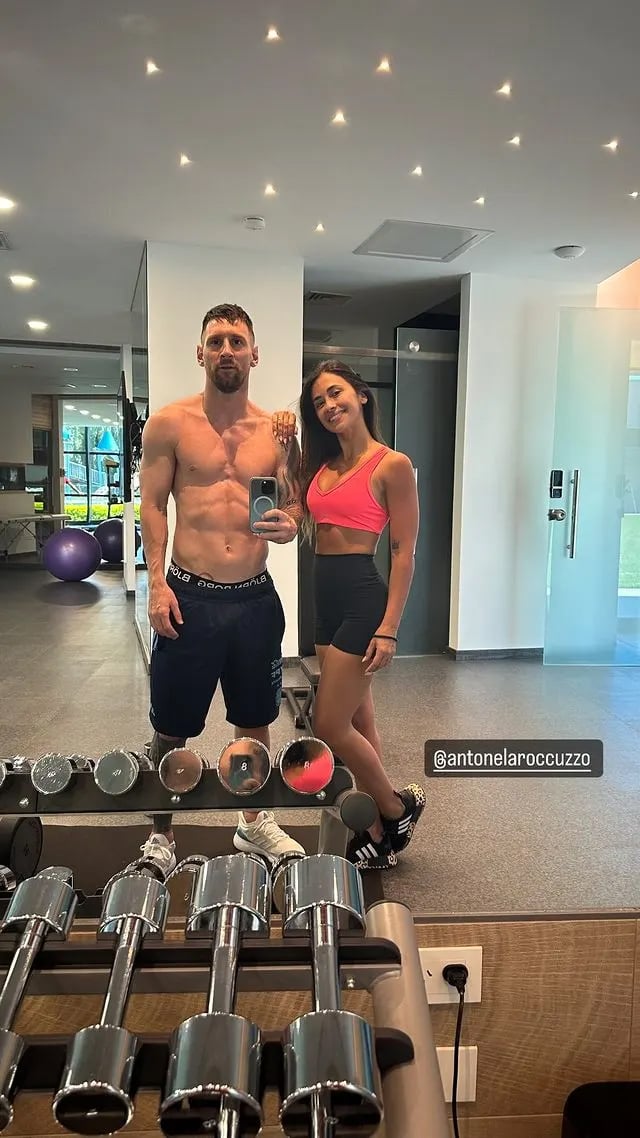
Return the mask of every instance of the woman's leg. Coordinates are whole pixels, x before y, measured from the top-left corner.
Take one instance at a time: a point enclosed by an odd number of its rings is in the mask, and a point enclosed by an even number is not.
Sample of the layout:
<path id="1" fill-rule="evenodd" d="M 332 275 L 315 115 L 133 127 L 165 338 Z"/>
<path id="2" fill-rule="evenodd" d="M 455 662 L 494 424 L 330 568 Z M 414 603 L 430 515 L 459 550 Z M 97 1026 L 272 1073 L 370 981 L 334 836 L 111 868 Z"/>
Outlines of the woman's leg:
<path id="1" fill-rule="evenodd" d="M 352 725 L 372 746 L 381 761 L 382 759 L 382 750 L 375 719 L 375 711 L 371 689 L 371 685 L 369 684 L 362 700 L 352 717 Z M 328 645 L 316 645 L 315 649 L 321 670 Z"/>
<path id="2" fill-rule="evenodd" d="M 358 787 L 372 796 L 381 814 L 388 818 L 399 818 L 405 809 L 403 803 L 396 793 L 384 770 L 378 753 L 372 743 L 353 725 L 353 719 L 363 703 L 370 699 L 370 677 L 365 676 L 361 656 L 341 651 L 331 644 L 322 651 L 317 649 L 321 670 L 313 717 L 314 734 L 323 739 L 345 764 L 355 777 Z M 382 838 L 382 826 L 380 821 L 370 833 L 376 842 Z"/>

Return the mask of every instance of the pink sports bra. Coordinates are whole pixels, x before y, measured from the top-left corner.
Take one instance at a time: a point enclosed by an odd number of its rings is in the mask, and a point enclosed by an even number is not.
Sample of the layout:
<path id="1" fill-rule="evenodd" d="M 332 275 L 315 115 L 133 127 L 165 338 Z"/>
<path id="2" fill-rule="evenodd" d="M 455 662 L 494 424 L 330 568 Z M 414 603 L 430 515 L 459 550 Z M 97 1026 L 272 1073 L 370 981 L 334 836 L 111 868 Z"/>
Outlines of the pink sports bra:
<path id="1" fill-rule="evenodd" d="M 338 483 L 328 490 L 324 491 L 319 487 L 319 477 L 326 468 L 326 463 L 320 468 L 310 483 L 307 493 L 307 507 L 317 524 L 324 523 L 380 534 L 389 520 L 389 514 L 375 499 L 371 491 L 370 479 L 373 472 L 381 460 L 388 453 L 389 447 L 381 446 L 363 465 L 345 475 Z"/>

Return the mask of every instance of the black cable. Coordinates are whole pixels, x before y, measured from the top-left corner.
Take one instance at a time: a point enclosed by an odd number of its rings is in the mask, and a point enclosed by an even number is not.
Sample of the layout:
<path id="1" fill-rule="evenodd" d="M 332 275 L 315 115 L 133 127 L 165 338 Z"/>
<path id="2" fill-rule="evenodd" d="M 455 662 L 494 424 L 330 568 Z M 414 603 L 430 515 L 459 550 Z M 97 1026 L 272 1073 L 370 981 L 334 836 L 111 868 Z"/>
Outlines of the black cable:
<path id="1" fill-rule="evenodd" d="M 454 1045 L 454 1056 L 452 1090 L 452 1118 L 455 1138 L 459 1138 L 459 1134 L 457 1114 L 457 1088 L 460 1042 L 464 1004 L 464 995 L 468 973 L 467 967 L 463 964 L 446 965 L 442 973 L 446 982 L 457 989 L 459 996 L 459 1003 Z"/>

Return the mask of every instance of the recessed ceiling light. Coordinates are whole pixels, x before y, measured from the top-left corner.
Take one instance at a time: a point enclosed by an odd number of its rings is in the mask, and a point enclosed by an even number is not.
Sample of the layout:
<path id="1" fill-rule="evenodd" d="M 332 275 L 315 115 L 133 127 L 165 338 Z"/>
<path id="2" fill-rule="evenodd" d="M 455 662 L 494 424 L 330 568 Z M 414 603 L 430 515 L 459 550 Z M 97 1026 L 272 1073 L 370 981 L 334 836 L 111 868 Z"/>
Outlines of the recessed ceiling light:
<path id="1" fill-rule="evenodd" d="M 147 60 L 146 65 L 146 74 L 151 75 L 159 72 L 160 70 L 153 60 Z"/>
<path id="2" fill-rule="evenodd" d="M 76 385 L 69 383 L 68 383 L 64 385 L 66 386 L 64 387 L 75 390 L 76 389 Z"/>
<path id="3" fill-rule="evenodd" d="M 315 230 L 317 232 L 325 232 L 325 228 L 322 222 L 319 222 L 316 227 Z"/>
<path id="4" fill-rule="evenodd" d="M 109 418 L 105 418 L 107 417 L 103 418 L 103 422 L 107 424 L 111 424 L 112 420 Z"/>
<path id="5" fill-rule="evenodd" d="M 28 320 L 28 325 L 31 330 L 36 331 L 44 331 L 49 327 L 48 323 L 41 320 L 36 319 Z"/>
<path id="6" fill-rule="evenodd" d="M 11 199 L 7 197 L 0 196 L 0 210 L 5 211 L 9 211 L 15 208 L 16 203 Z"/>
<path id="7" fill-rule="evenodd" d="M 12 274 L 9 278 L 14 287 L 26 289 L 32 287 L 35 283 L 35 279 L 29 276 L 21 274 Z"/>
<path id="8" fill-rule="evenodd" d="M 91 418 L 95 420 L 99 420 L 101 417 L 101 416 L 97 414 L 93 414 L 92 413 Z"/>
<path id="9" fill-rule="evenodd" d="M 277 193 L 272 183 L 268 183 L 265 187 L 264 192 L 266 196 L 273 196 Z"/>
<path id="10" fill-rule="evenodd" d="M 390 73 L 391 69 L 389 58 L 385 56 L 381 60 L 376 70 L 383 73 Z"/>
<path id="11" fill-rule="evenodd" d="M 76 409 L 75 405 L 64 405 L 65 409 L 66 410 L 71 411 L 75 411 Z"/>
<path id="12" fill-rule="evenodd" d="M 346 124 L 346 119 L 342 110 L 338 110 L 335 114 L 332 120 L 332 123 L 338 125 L 342 125 Z"/>
<path id="13" fill-rule="evenodd" d="M 266 40 L 270 42 L 278 41 L 280 40 L 280 36 L 276 27 L 270 26 L 267 31 Z"/>
<path id="14" fill-rule="evenodd" d="M 485 196 L 481 196 L 477 199 L 475 199 L 474 204 L 476 204 L 480 206 L 484 206 L 485 204 Z"/>
<path id="15" fill-rule="evenodd" d="M 421 177 L 423 173 L 423 170 L 421 165 L 417 165 L 411 172 L 413 176 L 416 176 Z"/>
<path id="16" fill-rule="evenodd" d="M 508 140 L 508 144 L 515 147 L 519 147 L 521 143 L 521 135 L 515 135 L 510 139 Z"/>
<path id="17" fill-rule="evenodd" d="M 73 372 L 78 373 L 79 369 L 75 367 L 64 367 L 63 370 L 65 372 Z"/>
<path id="18" fill-rule="evenodd" d="M 95 384 L 94 382 L 93 387 L 95 389 L 106 389 L 107 385 L 99 384 Z"/>
<path id="19" fill-rule="evenodd" d="M 191 165 L 191 159 L 186 154 L 182 153 L 180 156 L 180 167 Z"/>
<path id="20" fill-rule="evenodd" d="M 619 140 L 614 138 L 608 143 L 603 145 L 603 148 L 608 149 L 612 152 L 616 152 L 618 148 L 619 144 Z"/>
<path id="21" fill-rule="evenodd" d="M 86 410 L 80 410 L 80 414 L 86 416 L 90 415 L 88 414 L 90 413 Z"/>
<path id="22" fill-rule="evenodd" d="M 633 199 L 637 199 L 639 195 L 639 191 L 635 190 L 628 195 L 629 196 Z"/>
<path id="23" fill-rule="evenodd" d="M 506 97 L 510 97 L 512 92 L 511 82 L 505 81 L 501 87 L 497 89 L 495 93 L 502 96 Z"/>

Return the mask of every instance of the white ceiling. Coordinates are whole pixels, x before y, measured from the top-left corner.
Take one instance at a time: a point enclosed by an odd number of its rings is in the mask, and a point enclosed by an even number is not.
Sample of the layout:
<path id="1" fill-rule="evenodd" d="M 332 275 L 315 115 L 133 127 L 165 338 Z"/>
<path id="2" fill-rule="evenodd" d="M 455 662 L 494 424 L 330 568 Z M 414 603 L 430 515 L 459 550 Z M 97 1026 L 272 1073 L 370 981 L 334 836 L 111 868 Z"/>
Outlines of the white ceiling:
<path id="1" fill-rule="evenodd" d="M 3 0 L 0 48 L 0 193 L 18 201 L 17 209 L 0 217 L 14 250 L 0 253 L 0 338 L 39 339 L 24 324 L 32 316 L 50 321 L 46 339 L 61 342 L 118 343 L 131 335 L 130 305 L 144 239 L 294 252 L 304 257 L 307 288 L 354 293 L 354 301 L 338 313 L 339 324 L 401 321 L 441 298 L 469 271 L 538 276 L 554 281 L 598 282 L 640 256 L 640 201 L 627 196 L 640 185 L 640 118 L 637 112 L 637 47 L 640 37 L 640 8 L 627 0 L 534 0 L 526 6 L 507 0 L 452 0 L 427 4 L 422 0 L 268 0 L 239 0 L 225 5 L 206 0 L 112 0 L 104 5 L 80 0 Z M 353 255 L 353 250 L 388 218 L 490 229 L 495 234 L 447 266 Z M 552 255 L 553 246 L 575 243 L 588 248 L 581 260 L 563 263 Z M 40 281 L 30 293 L 15 292 L 6 280 L 8 272 L 29 273 Z M 254 234 L 241 227 L 244 214 L 263 214 L 267 230 Z M 281 42 L 265 43 L 267 24 L 278 26 Z M 375 73 L 383 53 L 391 58 L 392 74 Z M 494 93 L 507 78 L 514 84 L 510 100 Z M 330 125 L 336 109 L 345 111 L 347 126 Z M 323 310 L 308 323 L 325 324 L 334 314 Z M 155 59 L 161 73 L 146 76 L 146 59 Z M 614 136 L 621 140 L 617 154 L 602 148 Z M 179 168 L 181 151 L 192 157 L 192 166 Z M 265 183 L 274 183 L 278 196 L 264 197 Z M 519 150 L 506 144 L 515 133 L 523 139 Z M 423 178 L 409 173 L 419 163 Z"/>
<path id="2" fill-rule="evenodd" d="M 119 350 L 75 350 L 71 348 L 55 349 L 44 344 L 32 346 L 28 344 L 15 346 L 0 343 L 0 380 L 23 384 L 30 391 L 45 394 L 57 394 L 68 397 L 70 401 L 82 395 L 100 398 L 107 395 L 116 395 L 120 388 L 121 378 L 120 355 Z M 147 394 L 146 361 L 144 355 L 135 352 L 133 358 L 134 395 L 139 399 L 145 399 Z"/>

